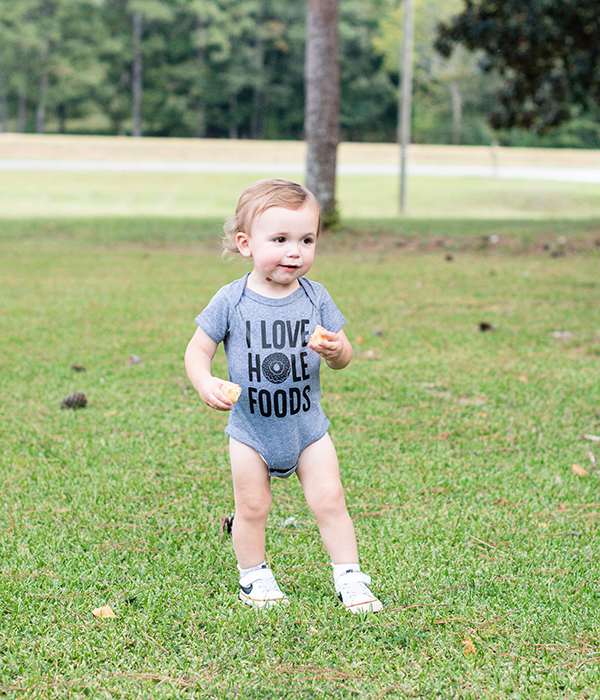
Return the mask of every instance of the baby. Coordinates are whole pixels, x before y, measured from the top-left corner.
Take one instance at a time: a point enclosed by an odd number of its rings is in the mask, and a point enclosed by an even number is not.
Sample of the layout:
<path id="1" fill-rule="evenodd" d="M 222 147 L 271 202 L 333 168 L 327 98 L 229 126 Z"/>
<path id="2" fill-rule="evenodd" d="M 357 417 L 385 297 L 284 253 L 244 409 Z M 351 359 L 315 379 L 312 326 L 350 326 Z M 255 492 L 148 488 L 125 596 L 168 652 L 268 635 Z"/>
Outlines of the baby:
<path id="1" fill-rule="evenodd" d="M 198 327 L 186 350 L 185 361 L 188 376 L 204 402 L 213 409 L 231 412 L 226 432 L 229 436 L 235 510 L 232 531 L 233 544 L 240 573 L 240 600 L 259 609 L 289 602 L 265 560 L 265 528 L 272 501 L 271 477 L 286 478 L 296 473 L 308 505 L 315 516 L 333 568 L 335 590 L 341 603 L 351 612 L 378 612 L 383 606 L 368 588 L 370 577 L 361 571 L 354 528 L 345 503 L 336 451 L 328 433 L 330 423 L 322 410 L 319 372 L 322 357 L 331 369 L 344 369 L 352 358 L 352 347 L 343 330 L 345 319 L 323 286 L 305 278 L 313 263 L 320 226 L 320 208 L 315 198 L 305 187 L 282 178 L 256 181 L 241 195 L 234 216 L 226 222 L 224 244 L 226 250 L 252 260 L 253 271 L 219 290 L 196 320 Z M 224 343 L 230 382 L 240 385 L 239 397 L 228 398 L 230 383 L 212 375 L 211 363 L 220 342 Z M 316 338 L 310 338 L 317 325 L 323 327 Z"/>

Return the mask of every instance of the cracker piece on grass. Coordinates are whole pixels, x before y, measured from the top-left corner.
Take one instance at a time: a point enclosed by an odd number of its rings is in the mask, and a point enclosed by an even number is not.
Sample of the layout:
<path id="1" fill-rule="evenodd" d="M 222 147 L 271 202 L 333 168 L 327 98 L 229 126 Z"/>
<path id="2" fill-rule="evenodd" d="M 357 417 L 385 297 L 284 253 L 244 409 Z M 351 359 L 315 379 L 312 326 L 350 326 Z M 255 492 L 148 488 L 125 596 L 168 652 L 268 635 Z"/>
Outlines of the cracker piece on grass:
<path id="1" fill-rule="evenodd" d="M 110 605 L 106 605 L 95 609 L 91 611 L 93 615 L 98 618 L 116 618 L 116 615 Z"/>

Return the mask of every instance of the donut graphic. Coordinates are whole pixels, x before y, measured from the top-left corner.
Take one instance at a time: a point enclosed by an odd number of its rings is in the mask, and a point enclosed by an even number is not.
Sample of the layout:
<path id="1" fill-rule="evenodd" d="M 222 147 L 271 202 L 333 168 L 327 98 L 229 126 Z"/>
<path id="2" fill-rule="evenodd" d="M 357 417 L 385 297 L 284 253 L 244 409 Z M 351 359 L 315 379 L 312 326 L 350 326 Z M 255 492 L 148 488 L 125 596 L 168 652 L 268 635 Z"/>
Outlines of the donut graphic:
<path id="1" fill-rule="evenodd" d="M 282 353 L 273 353 L 264 358 L 262 365 L 262 371 L 265 377 L 271 382 L 275 384 L 279 384 L 285 381 L 289 375 L 291 370 L 290 362 L 287 356 Z"/>

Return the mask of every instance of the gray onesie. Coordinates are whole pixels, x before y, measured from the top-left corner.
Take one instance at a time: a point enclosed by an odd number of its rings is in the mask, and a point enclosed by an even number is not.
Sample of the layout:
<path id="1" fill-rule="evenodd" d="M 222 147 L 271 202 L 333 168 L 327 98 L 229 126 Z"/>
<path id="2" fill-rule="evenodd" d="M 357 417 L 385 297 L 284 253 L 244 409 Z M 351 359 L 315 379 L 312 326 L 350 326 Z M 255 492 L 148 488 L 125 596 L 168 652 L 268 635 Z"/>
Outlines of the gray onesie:
<path id="1" fill-rule="evenodd" d="M 305 448 L 325 435 L 330 424 L 320 405 L 320 356 L 308 347 L 309 338 L 317 324 L 337 333 L 346 321 L 324 287 L 303 277 L 299 279 L 300 287 L 287 297 L 274 299 L 257 294 L 246 287 L 247 275 L 219 290 L 195 321 L 215 343 L 223 342 L 228 364 L 229 380 L 242 386 L 242 394 L 231 411 L 226 432 L 230 437 L 255 449 L 267 464 L 270 475 L 284 478 L 295 472 L 300 455 Z"/>

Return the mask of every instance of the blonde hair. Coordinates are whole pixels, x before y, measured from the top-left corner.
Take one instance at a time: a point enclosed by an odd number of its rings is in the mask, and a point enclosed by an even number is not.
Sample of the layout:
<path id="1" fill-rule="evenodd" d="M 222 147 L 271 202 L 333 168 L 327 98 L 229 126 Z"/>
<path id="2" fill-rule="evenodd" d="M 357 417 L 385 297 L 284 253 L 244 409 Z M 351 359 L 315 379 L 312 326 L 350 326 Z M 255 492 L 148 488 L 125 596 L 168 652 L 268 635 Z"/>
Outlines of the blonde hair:
<path id="1" fill-rule="evenodd" d="M 315 206 L 319 214 L 317 230 L 317 236 L 321 226 L 321 214 L 318 202 L 313 194 L 305 187 L 292 181 L 281 178 L 273 178 L 258 181 L 249 186 L 240 196 L 234 215 L 228 218 L 224 224 L 223 247 L 225 256 L 239 252 L 236 243 L 236 237 L 238 233 L 243 232 L 250 233 L 253 222 L 261 214 L 268 209 L 274 207 L 280 207 L 295 211 L 300 209 L 309 202 Z"/>

